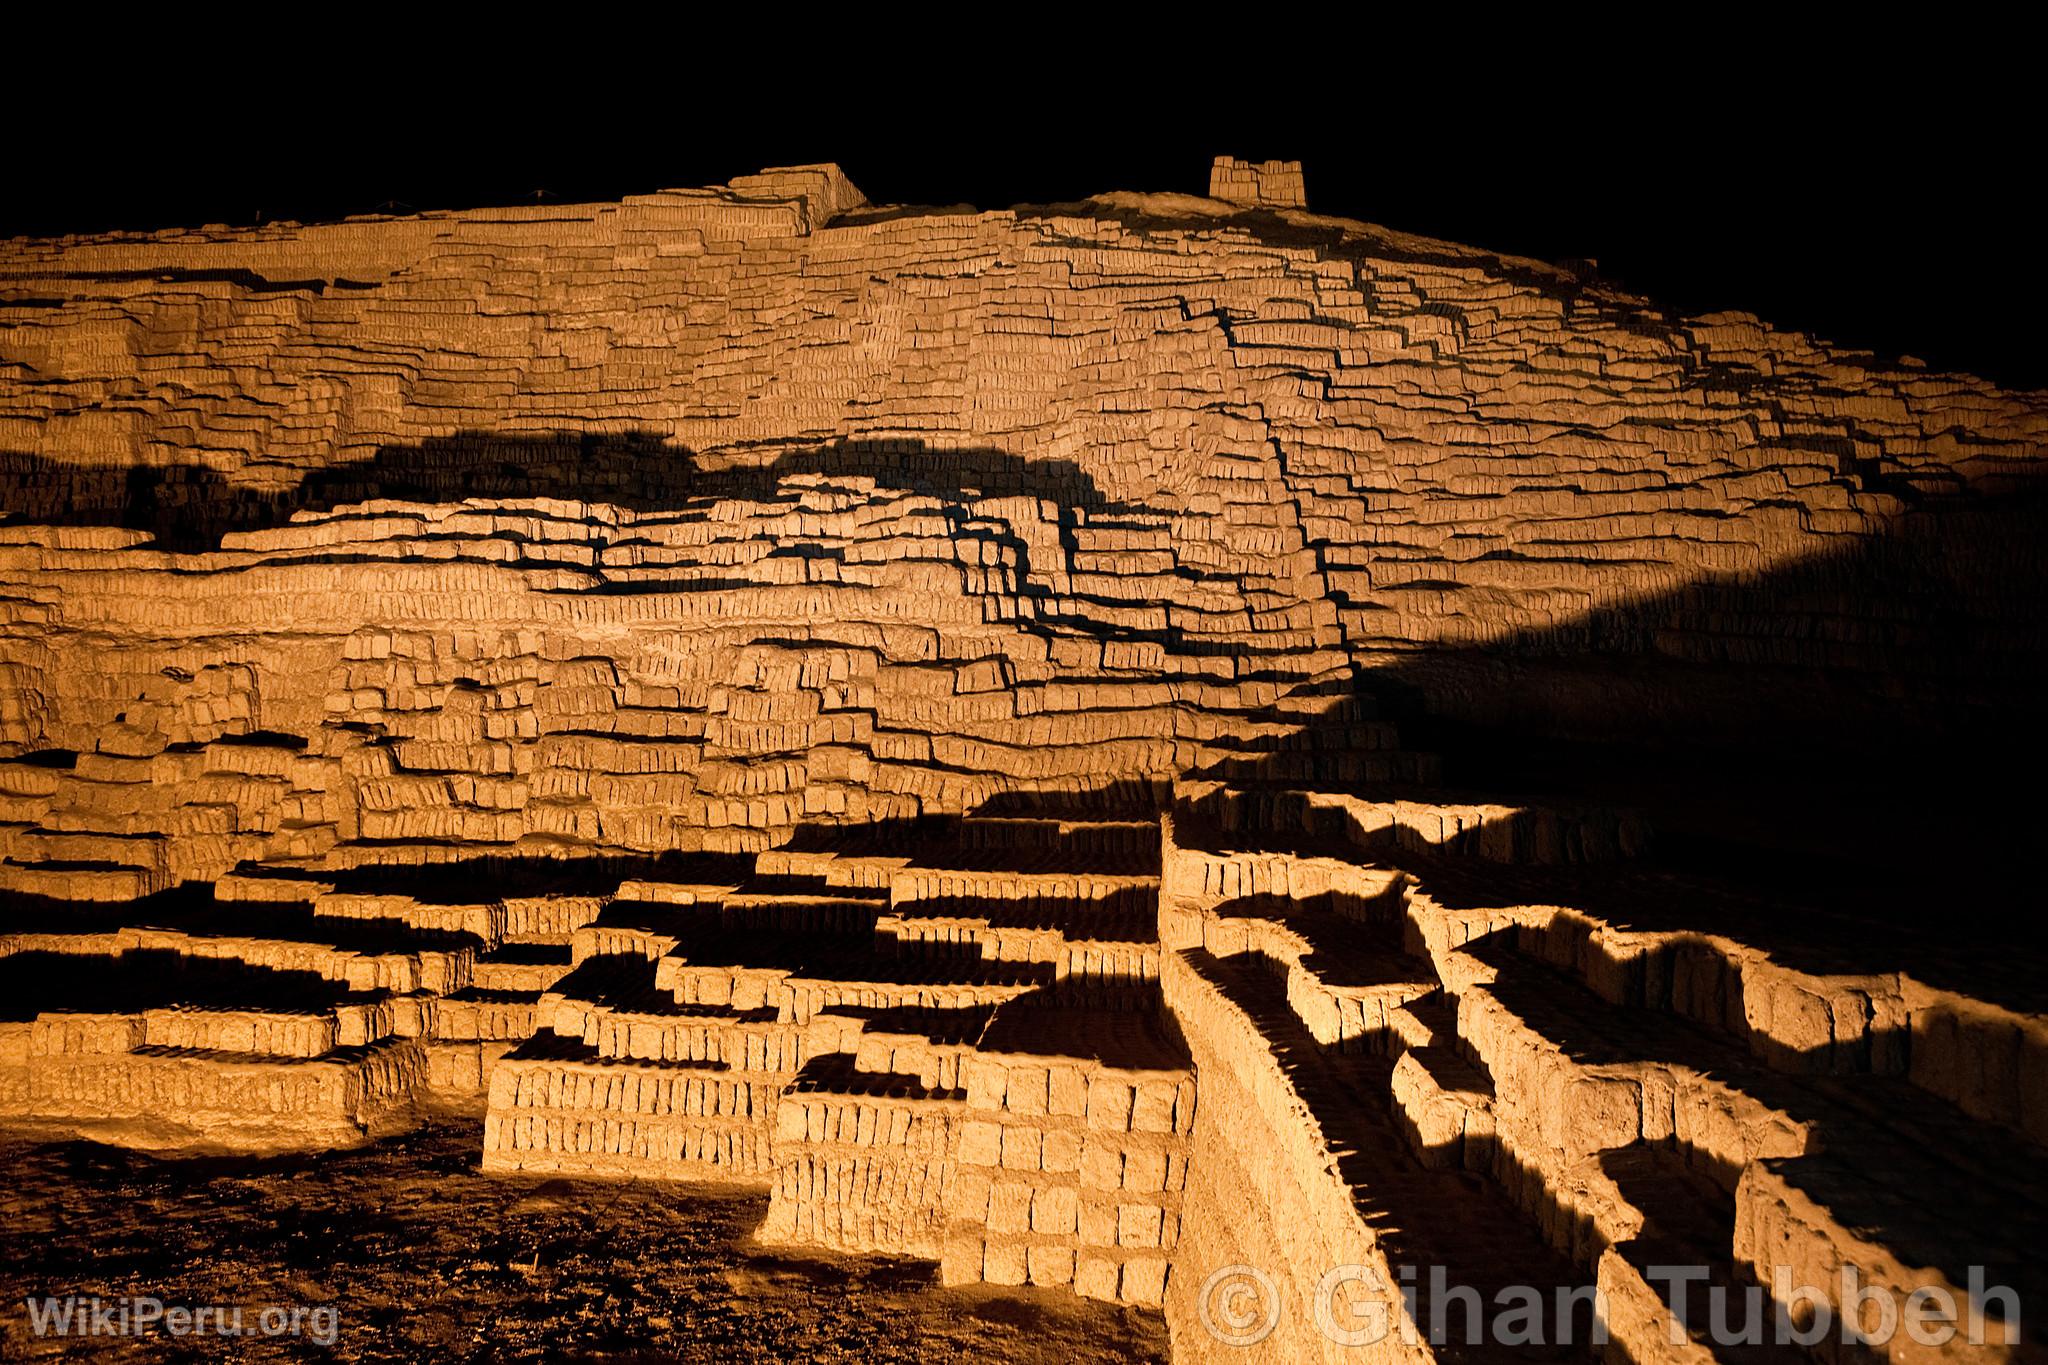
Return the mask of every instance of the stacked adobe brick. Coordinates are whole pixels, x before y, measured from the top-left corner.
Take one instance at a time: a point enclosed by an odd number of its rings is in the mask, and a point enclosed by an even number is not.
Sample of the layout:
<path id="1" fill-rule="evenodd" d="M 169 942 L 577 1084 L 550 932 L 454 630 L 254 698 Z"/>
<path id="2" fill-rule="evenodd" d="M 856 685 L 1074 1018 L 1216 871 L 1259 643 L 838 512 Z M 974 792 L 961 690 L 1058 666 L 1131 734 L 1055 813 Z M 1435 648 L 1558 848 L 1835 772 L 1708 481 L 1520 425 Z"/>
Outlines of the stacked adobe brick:
<path id="1" fill-rule="evenodd" d="M 1986 1209 L 2034 1210 L 2043 1017 L 2030 990 L 1928 951 L 1926 979 L 1815 951 L 1828 926 L 1622 878 L 1598 902 L 1528 871 L 1628 857 L 1645 832 L 1625 814 L 1427 790 L 1437 768 L 1340 681 L 1364 666 L 1652 632 L 1664 657 L 1812 670 L 1877 693 L 1914 623 L 1840 593 L 1835 560 L 1945 503 L 2023 486 L 2041 461 L 2048 400 L 1837 349 L 1738 314 L 1677 319 L 1563 270 L 1301 212 L 1298 168 L 1225 166 L 1216 197 L 1108 195 L 1084 205 L 971 214 L 871 211 L 832 168 L 804 168 L 611 203 L 0 246 L 0 704 L 0 942 L 23 978 L 67 983 L 164 953 L 181 999 L 48 1006 L 0 1024 L 0 1097 L 12 1113 L 105 1125 L 157 1108 L 227 1146 L 352 1140 L 433 1097 L 484 1104 L 493 1167 L 744 1179 L 771 1188 L 775 1236 L 936 1257 L 949 1279 L 1052 1283 L 1166 1308 L 1182 1352 L 1205 1351 L 1193 1291 L 1232 1259 L 1267 1267 L 1300 1303 L 1330 1265 L 1414 1259 L 1606 1289 L 1628 1349 L 1654 1359 L 1671 1310 L 1645 1282 L 1645 1203 L 1692 1211 L 1681 1240 L 1731 1283 L 1790 1257 L 1810 1279 L 1849 1259 L 1886 1275 L 1954 1256 L 1900 1236 L 1911 1212 L 1833 1166 L 1828 1152 L 1968 1152 L 1997 1198 L 1955 1196 L 1961 1241 L 2007 1248 Z M 1073 979 L 1082 1017 L 1145 1037 L 1113 1059 L 1079 1036 L 1036 1054 L 1030 1000 Z M 1733 611 L 1685 594 L 1795 567 L 1820 607 Z M 1989 706 L 2025 700 L 2032 681 L 1923 648 L 1924 677 Z M 905 823 L 996 808 L 1026 792 L 1066 812 L 1024 828 L 983 815 L 937 849 Z M 1096 864 L 1147 840 L 1168 803 L 1164 864 L 1108 876 Z M 1327 1343 L 1297 1316 L 1261 1349 L 1299 1359 Z M 1445 701 L 1484 710 L 1483 672 L 1449 677 Z M 1121 1085 L 1129 1117 L 1098 1123 L 1094 1094 Z M 514 889 L 537 868 L 572 868 L 571 886 Z M 278 975 L 328 983 L 280 1009 Z"/>

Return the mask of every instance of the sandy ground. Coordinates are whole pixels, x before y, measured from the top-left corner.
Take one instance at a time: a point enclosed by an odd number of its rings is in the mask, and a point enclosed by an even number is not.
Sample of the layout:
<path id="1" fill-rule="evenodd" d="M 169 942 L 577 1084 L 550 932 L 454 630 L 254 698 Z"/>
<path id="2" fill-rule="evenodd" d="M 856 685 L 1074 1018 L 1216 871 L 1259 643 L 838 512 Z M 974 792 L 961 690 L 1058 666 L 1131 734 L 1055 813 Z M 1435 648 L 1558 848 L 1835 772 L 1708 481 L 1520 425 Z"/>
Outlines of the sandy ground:
<path id="1" fill-rule="evenodd" d="M 987 1361 L 1043 1365 L 1166 1360 L 1161 1317 L 1045 1291 L 941 1290 L 930 1263 L 839 1256 L 791 1257 L 752 1244 L 767 1196 L 710 1187 L 487 1177 L 475 1170 L 481 1130 L 475 1121 L 447 1120 L 359 1151 L 312 1157 L 162 1160 L 100 1145 L 0 1133 L 0 1359 L 456 1361 Z M 153 1297 L 167 1306 L 242 1305 L 244 1337 L 166 1336 L 37 1337 L 25 1299 Z M 264 1338 L 265 1309 L 301 1309 L 300 1335 Z"/>

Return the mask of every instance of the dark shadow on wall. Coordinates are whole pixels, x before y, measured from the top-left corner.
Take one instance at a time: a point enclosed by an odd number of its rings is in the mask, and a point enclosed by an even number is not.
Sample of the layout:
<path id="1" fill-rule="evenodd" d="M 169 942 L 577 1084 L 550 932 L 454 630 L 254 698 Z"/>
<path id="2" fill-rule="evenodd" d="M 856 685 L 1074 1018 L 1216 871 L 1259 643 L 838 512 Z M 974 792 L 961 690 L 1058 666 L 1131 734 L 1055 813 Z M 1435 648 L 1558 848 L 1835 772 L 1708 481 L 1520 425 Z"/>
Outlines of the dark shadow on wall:
<path id="1" fill-rule="evenodd" d="M 1741 580 L 1704 581 L 1505 638 L 1484 649 L 1426 649 L 1365 671 L 1354 683 L 1397 711 L 1409 746 L 1442 752 L 1447 785 L 1490 799 L 1528 792 L 1641 807 L 1657 828 L 1660 857 L 1673 867 L 1831 904 L 1879 935 L 1934 920 L 1998 942 L 2030 918 L 2032 813 L 2023 795 L 2048 756 L 2040 680 L 2048 675 L 2048 496 L 2039 480 L 2002 493 L 1923 497 L 1889 532 Z M 994 449 L 935 450 L 915 441 L 853 441 L 759 452 L 760 464 L 713 469 L 691 451 L 646 433 L 522 438 L 471 432 L 309 472 L 287 492 L 255 491 L 191 464 L 160 470 L 89 470 L 24 454 L 0 457 L 0 506 L 31 520 L 142 527 L 171 547 L 200 548 L 231 528 L 277 525 L 292 516 L 378 496 L 446 502 L 477 496 L 606 501 L 644 512 L 700 515 L 710 500 L 794 501 L 794 477 L 857 478 L 952 499 L 1028 495 L 1107 517 L 1153 510 L 1114 501 L 1072 461 L 1029 461 Z M 1152 642 L 1189 655 L 1236 646 L 1095 622 L 1095 634 Z M 1312 748 L 1350 744 L 1347 720 L 1333 719 L 1293 739 Z M 1061 629 L 1092 629 L 1081 614 L 1052 622 Z"/>
<path id="2" fill-rule="evenodd" d="M 24 452 L 0 452 L 0 510 L 17 520 L 55 524 L 114 526 L 150 532 L 161 548 L 184 552 L 217 548 L 222 534 L 282 525 L 294 516 L 376 498 L 451 504 L 472 498 L 551 499 L 608 503 L 642 513 L 680 513 L 719 499 L 767 502 L 796 499 L 782 484 L 790 478 L 871 479 L 881 487 L 951 498 L 1032 496 L 1109 515 L 1147 510 L 1110 497 L 1082 467 L 1067 459 L 1029 460 L 988 446 L 941 450 L 911 439 L 845 440 L 813 446 L 760 448 L 751 463 L 727 454 L 714 462 L 652 433 L 555 433 L 526 437 L 466 431 L 450 437 L 380 448 L 373 456 L 307 469 L 294 486 L 280 490 L 257 487 L 198 463 L 91 468 Z"/>
<path id="3" fill-rule="evenodd" d="M 613 505 L 643 515 L 704 518 L 719 501 L 793 507 L 805 496 L 804 481 L 871 480 L 877 488 L 939 501 L 964 563 L 998 562 L 1016 569 L 1007 591 L 1029 607 L 1017 619 L 1027 632 L 1070 632 L 1197 657 L 1238 656 L 1240 645 L 1169 623 L 1161 628 L 1122 624 L 1095 607 L 1147 607 L 1143 595 L 1111 598 L 1072 591 L 1053 597 L 1041 563 L 1009 515 L 973 505 L 983 499 L 1028 498 L 1045 503 L 1065 560 L 1072 564 L 1082 520 L 1099 527 L 1142 517 L 1157 527 L 1170 510 L 1114 497 L 1072 459 L 1027 459 L 993 447 L 936 448 L 914 439 L 845 440 L 817 446 L 765 447 L 708 458 L 650 433 L 552 433 L 527 437 L 468 431 L 448 438 L 382 448 L 373 456 L 297 472 L 300 482 L 282 490 L 257 487 L 199 464 L 90 468 L 19 452 L 0 452 L 0 520 L 45 524 L 123 527 L 150 533 L 154 547 L 179 554 L 218 550 L 223 534 L 284 526 L 298 513 L 318 513 L 375 499 L 449 505 L 472 499 L 553 500 Z M 710 591 L 749 583 L 694 576 L 671 581 L 608 582 L 599 591 Z M 779 545 L 775 553 L 832 558 L 838 550 L 806 536 Z M 1181 565 L 1169 571 L 1191 581 L 1208 577 L 1201 569 Z M 1312 652 L 1309 646 L 1291 646 L 1268 656 Z M 993 561 L 982 560 L 976 545 L 994 552 Z"/>
<path id="4" fill-rule="evenodd" d="M 1651 820 L 1657 866 L 1830 911 L 1835 933 L 1853 939 L 1867 967 L 1901 967 L 1932 948 L 1985 960 L 2040 953 L 2033 853 L 2038 818 L 2027 795 L 2048 758 L 2048 489 L 2038 482 L 2011 493 L 1928 498 L 1885 533 L 1744 579 L 1697 582 L 1543 629 L 1517 632 L 1484 649 L 1428 649 L 1357 672 L 1350 684 L 1400 723 L 1403 744 L 1441 754 L 1445 789 L 1474 799 L 1551 798 L 1634 807 Z M 1274 786 L 1301 751 L 1344 747 L 1353 716 L 1341 707 L 1273 746 Z"/>
<path id="5" fill-rule="evenodd" d="M 225 1010 L 278 1011 L 329 1009 L 342 1004 L 375 1002 L 375 993 L 350 991 L 346 986 L 306 970 L 273 969 L 228 959 L 187 956 L 171 949 L 135 949 L 107 957 L 65 952 L 27 951 L 0 957 L 0 1022 L 30 1021 L 43 1012 L 126 1013 L 170 1007 L 202 1007 Z"/>
<path id="6" fill-rule="evenodd" d="M 1669 1065 L 1819 1135 L 1802 1154 L 1762 1158 L 1762 1167 L 1913 1267 L 1933 1267 L 1961 1286 L 1974 1263 L 1992 1284 L 2014 1286 L 2023 1306 L 2037 1305 L 2048 1290 L 2030 1252 L 2042 1236 L 2043 1212 L 2026 1188 L 2035 1152 L 2022 1135 L 1992 1122 L 1960 1130 L 1950 1103 L 1901 1074 L 1908 1042 L 1901 1029 L 1811 1047 L 1792 1024 L 1780 1038 L 1745 1013 L 1740 958 L 1724 958 L 1703 940 L 1667 943 L 1653 954 L 1618 957 L 1598 937 L 1584 940 L 1570 967 L 1556 966 L 1555 931 L 1508 925 L 1465 942 L 1462 949 L 1492 969 L 1482 988 L 1519 1027 L 1546 1040 L 1573 1069 Z M 1494 1129 L 1418 1132 L 1399 1094 L 1395 1063 L 1411 1046 L 1380 1030 L 1332 1044 L 1313 1036 L 1289 997 L 1285 970 L 1256 950 L 1223 956 L 1195 948 L 1181 955 L 1187 967 L 1249 1018 L 1328 1142 L 1335 1164 L 1394 1264 L 1445 1265 L 1452 1280 L 1485 1290 L 1505 1279 L 1557 1287 L 1591 1275 L 1605 1245 L 1597 1207 L 1495 1140 Z M 1552 1097 L 1578 1141 L 1595 1148 L 1600 1168 L 1645 1217 L 1638 1236 L 1613 1248 L 1657 1289 L 1669 1276 L 1654 1267 L 1696 1267 L 1738 1295 L 1760 1285 L 1736 1247 L 1736 1191 L 1745 1164 L 1719 1143 L 1725 1131 L 1684 1124 L 1661 1140 L 1644 1140 L 1628 1125 L 1588 1132 L 1592 1106 L 1534 1082 L 1524 1059 L 1515 1083 L 1521 1099 Z M 1356 934 L 1356 909 L 1276 898 L 1270 911 L 1253 899 L 1225 903 L 1232 915 L 1278 918 L 1302 936 Z M 1482 1056 L 1437 1042 L 1410 1054 L 1437 1054 L 1430 1068 L 1490 1097 L 1498 1080 Z M 1686 1323 L 1704 1341 L 1704 1294 L 1695 1286 Z M 1793 1359 L 1761 1351 L 1716 1353 L 1721 1360 Z M 1449 1005 L 1438 995 L 1426 999 L 1418 1017 L 1438 1017 Z M 1536 1243 L 1527 1217 L 1547 1230 L 1548 1245 Z M 1392 930 L 1402 912 L 1397 902 L 1380 925 Z M 1500 1230 L 1475 1246 L 1472 1227 Z M 1411 963 L 1411 981 L 1430 968 Z"/>
<path id="7" fill-rule="evenodd" d="M 1769 1032 L 1775 1020 L 1752 1020 L 1743 1007 L 1743 965 L 1699 943 L 1670 945 L 1648 958 L 1620 959 L 1590 939 L 1576 969 L 1559 968 L 1530 942 L 1542 932 L 1510 926 L 1472 940 L 1463 949 L 1495 970 L 1486 991 L 1579 1068 L 1659 1062 L 1691 1071 L 1817 1135 L 1805 1152 L 1760 1158 L 1770 1174 L 1815 1197 L 1835 1219 L 1895 1251 L 1906 1265 L 1934 1268 L 1960 1287 L 1977 1264 L 1989 1283 L 2013 1286 L 2027 1306 L 2048 1298 L 2048 1277 L 2031 1250 L 2048 1230 L 2048 1216 L 2025 1176 L 2039 1151 L 2015 1127 L 2022 1116 L 2015 1110 L 1963 1127 L 1937 1083 L 1961 1079 L 1936 1062 L 1902 1075 L 1911 1040 L 1903 1026 L 1816 1046 Z M 1745 1268 L 1729 1261 L 1743 1160 L 1721 1151 L 1698 1129 L 1602 1151 L 1600 1166 L 1648 1216 L 1641 1241 L 1623 1252 L 1640 1266 L 1700 1265 L 1740 1282 L 1749 1278 Z M 1701 993 L 1698 966 L 1713 957 L 1719 988 Z M 1588 987 L 1591 980 L 1628 983 L 1619 1000 Z M 1928 1206 L 1943 1210 L 1937 1221 L 1925 1217 Z"/>

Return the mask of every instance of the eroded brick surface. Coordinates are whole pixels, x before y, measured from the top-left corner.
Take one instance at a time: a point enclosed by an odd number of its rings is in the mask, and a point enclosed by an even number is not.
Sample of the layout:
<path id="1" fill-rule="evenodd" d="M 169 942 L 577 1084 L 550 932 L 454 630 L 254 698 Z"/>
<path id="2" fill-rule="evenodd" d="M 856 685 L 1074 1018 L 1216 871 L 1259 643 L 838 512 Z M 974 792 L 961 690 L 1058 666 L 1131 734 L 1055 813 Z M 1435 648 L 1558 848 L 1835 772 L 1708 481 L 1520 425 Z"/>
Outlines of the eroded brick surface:
<path id="1" fill-rule="evenodd" d="M 1632 811 L 1451 789 L 1375 697 L 1372 669 L 1478 646 L 1507 659 L 1581 641 L 1650 638 L 1662 659 L 1783 669 L 1877 692 L 1916 620 L 1837 597 L 1837 559 L 1942 508 L 2022 487 L 2042 463 L 2048 399 L 1838 350 L 1737 314 L 1681 319 L 1552 267 L 1306 214 L 1299 165 L 1218 163 L 1208 197 L 1112 195 L 1070 210 L 932 214 L 874 210 L 829 166 L 593 205 L 0 244 L 0 975 L 0 1111 L 145 1146 L 261 1150 L 361 1142 L 440 1104 L 482 1109 L 484 1170 L 726 1180 L 769 1191 L 764 1241 L 928 1257 L 947 1282 L 1050 1286 L 1164 1311 L 1182 1359 L 1347 1359 L 1307 1310 L 1326 1271 L 1369 1266 L 1393 1315 L 1399 1266 L 1437 1267 L 1468 1287 L 1598 1285 L 1626 1359 L 1710 1359 L 1698 1320 L 1680 1323 L 1646 1268 L 1683 1257 L 1735 1287 L 1791 1264 L 1801 1281 L 1957 1286 L 1972 1262 L 2035 1296 L 2048 1031 L 2035 989 L 1929 943 L 1918 971 L 1859 958 L 1839 925 L 1640 870 L 1654 832 Z M 1271 1277 L 1282 1316 L 1257 1344 L 1228 1347 L 1202 1324 L 1205 1277 L 1235 1263 Z M 2022 698 L 2033 681 L 1934 650 L 1927 670 L 1988 707 Z M 1715 590 L 1799 572 L 1799 604 L 1732 611 Z M 1485 714 L 1471 668 L 1441 684 L 1448 704 Z M 1396 1335 L 1376 1358 L 1433 1355 Z"/>

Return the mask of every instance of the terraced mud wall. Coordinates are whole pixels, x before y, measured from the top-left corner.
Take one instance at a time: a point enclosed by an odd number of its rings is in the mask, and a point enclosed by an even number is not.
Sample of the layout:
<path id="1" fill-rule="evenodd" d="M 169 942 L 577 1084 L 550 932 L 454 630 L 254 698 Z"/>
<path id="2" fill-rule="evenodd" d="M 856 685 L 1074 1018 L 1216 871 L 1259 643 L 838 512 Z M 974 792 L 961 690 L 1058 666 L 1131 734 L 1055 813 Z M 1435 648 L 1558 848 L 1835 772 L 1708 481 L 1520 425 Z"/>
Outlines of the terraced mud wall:
<path id="1" fill-rule="evenodd" d="M 19 525 L 5 532 L 0 721 L 7 751 L 76 750 L 84 767 L 8 771 L 10 858 L 136 867 L 144 884 L 215 874 L 241 857 L 306 856 L 340 843 L 570 844 L 610 848 L 753 845 L 799 823 L 966 807 L 1007 786 L 1170 778 L 1219 713 L 1348 658 L 1407 664 L 1445 706 L 1498 714 L 1505 702 L 1446 646 L 1556 653 L 1586 647 L 1856 673 L 1910 656 L 1999 687 L 1980 650 L 1919 651 L 1912 612 L 1853 618 L 1827 566 L 1949 494 L 2007 490 L 2038 462 L 2048 403 L 1843 354 L 1738 316 L 1679 321 L 1547 267 L 1300 214 L 1238 215 L 1215 201 L 1118 195 L 1075 210 L 927 215 L 870 212 L 831 170 L 800 170 L 616 204 L 96 240 L 14 241 L 0 257 L 0 491 Z M 1743 608 L 1725 595 L 1792 569 L 1814 575 L 1803 601 Z M 2009 537 L 1950 558 L 2014 593 Z M 178 799 L 144 815 L 138 777 Z"/>
<path id="2" fill-rule="evenodd" d="M 351 996 L 253 1048 L 264 1067 L 334 1062 L 319 1131 L 353 1131 L 409 1084 L 488 1096 L 492 1169 L 687 1172 L 770 1183 L 774 1237 L 936 1256 L 948 1281 L 1037 1282 L 1164 1308 L 1184 1357 L 1314 1359 L 1331 1341 L 1305 1312 L 1332 1267 L 1396 1267 L 1446 1265 L 1467 1284 L 1598 1285 L 1629 1359 L 1705 1359 L 1643 1270 L 1681 1254 L 1740 1286 L 1790 1257 L 1812 1278 L 1850 1260 L 1906 1289 L 1916 1267 L 1962 1283 L 1956 1246 L 1922 1237 L 1913 1152 L 1955 1149 L 2006 1184 L 1951 1201 L 1979 1251 L 2025 1271 L 1997 1208 L 2036 1210 L 2045 1027 L 2038 986 L 1971 949 L 1638 880 L 1542 881 L 1642 855 L 1650 831 L 1630 812 L 1432 789 L 1442 769 L 1377 701 L 1553 735 L 1771 745 L 1804 735 L 1884 761 L 1891 743 L 1971 744 L 2032 713 L 2044 637 L 2035 479 L 2048 445 L 2048 399 L 1835 349 L 1739 315 L 1681 319 L 1561 269 L 1299 212 L 1156 194 L 981 214 L 872 208 L 830 167 L 609 203 L 0 246 L 0 874 L 36 929 L 9 950 L 123 957 L 179 884 L 214 884 L 192 941 L 269 971 L 249 902 L 278 901 L 277 933 L 409 963 L 422 928 L 464 935 L 465 981 L 349 982 L 410 1002 L 343 1038 Z M 109 1074 L 211 1077 L 207 1114 L 238 1104 L 215 1039 L 117 1012 L 105 1026 L 9 1023 L 21 1103 L 51 1057 L 118 1055 Z M 605 874 L 528 924 L 501 887 L 394 891 L 389 864 L 550 871 L 576 856 Z M 1219 1347 L 1198 1291 L 1233 1262 L 1271 1275 L 1289 1314 L 1244 1357 Z M 1904 1195 L 1830 1165 L 1830 1146 L 1913 1172 Z M 102 944 L 52 923 L 85 900 L 112 903 Z M 1099 1124 L 1088 1093 L 1109 1071 L 1134 1108 Z"/>

